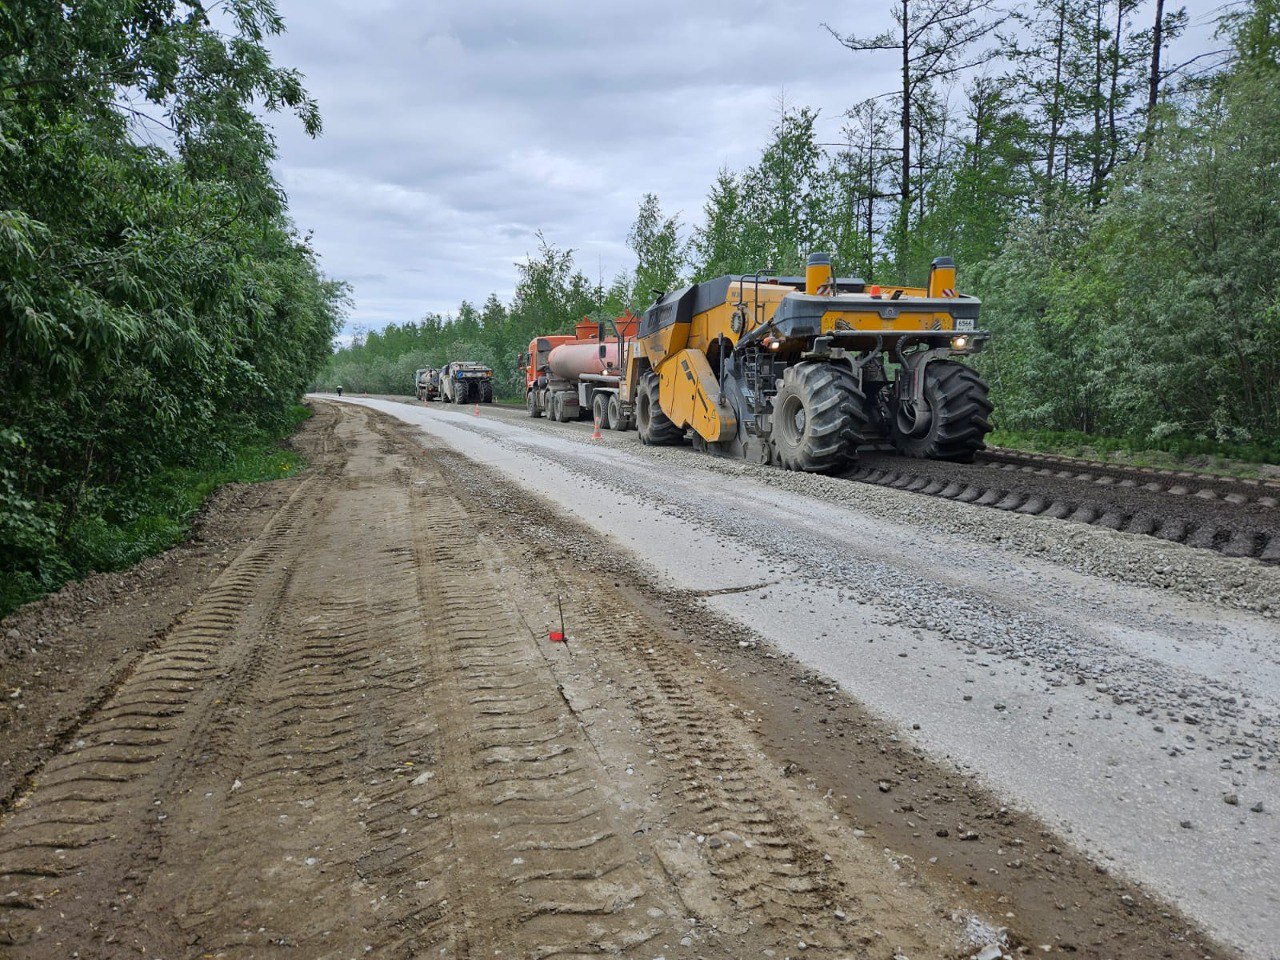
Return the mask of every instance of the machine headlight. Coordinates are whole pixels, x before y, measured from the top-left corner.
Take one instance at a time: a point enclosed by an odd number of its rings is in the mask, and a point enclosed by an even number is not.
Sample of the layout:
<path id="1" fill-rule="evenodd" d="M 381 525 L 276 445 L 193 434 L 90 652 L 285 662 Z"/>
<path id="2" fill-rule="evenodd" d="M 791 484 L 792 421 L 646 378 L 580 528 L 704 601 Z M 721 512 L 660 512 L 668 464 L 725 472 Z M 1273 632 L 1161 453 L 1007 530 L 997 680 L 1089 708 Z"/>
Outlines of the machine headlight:
<path id="1" fill-rule="evenodd" d="M 770 350 L 775 351 L 779 349 L 781 345 L 781 340 L 774 338 L 768 342 L 768 346 Z"/>
<path id="2" fill-rule="evenodd" d="M 969 336 L 961 335 L 952 338 L 951 343 L 952 349 L 959 351 L 967 349 L 970 341 Z"/>

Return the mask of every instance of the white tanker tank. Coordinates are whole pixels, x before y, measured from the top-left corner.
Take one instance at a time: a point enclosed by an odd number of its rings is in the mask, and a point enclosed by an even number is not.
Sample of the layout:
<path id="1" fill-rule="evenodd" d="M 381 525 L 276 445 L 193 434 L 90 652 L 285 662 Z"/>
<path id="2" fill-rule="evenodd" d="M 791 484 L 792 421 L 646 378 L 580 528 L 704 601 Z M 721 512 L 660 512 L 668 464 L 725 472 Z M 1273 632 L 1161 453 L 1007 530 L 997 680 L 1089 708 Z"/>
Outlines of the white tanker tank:
<path id="1" fill-rule="evenodd" d="M 619 365 L 619 348 L 617 342 L 604 342 L 604 358 L 600 356 L 601 344 L 597 341 L 564 343 L 552 349 L 547 358 L 547 364 L 553 376 L 559 379 L 576 382 L 582 376 L 598 375 L 617 372 Z"/>
<path id="2" fill-rule="evenodd" d="M 624 364 L 630 356 L 629 345 L 636 333 L 638 320 L 629 313 L 604 323 L 585 319 L 574 326 L 574 336 L 556 334 L 532 338 L 527 353 L 520 354 L 519 367 L 524 376 L 526 404 L 530 417 L 543 416 L 561 422 L 584 419 L 598 421 L 602 429 L 629 430 L 632 418 L 631 405 L 620 398 L 620 387 Z"/>

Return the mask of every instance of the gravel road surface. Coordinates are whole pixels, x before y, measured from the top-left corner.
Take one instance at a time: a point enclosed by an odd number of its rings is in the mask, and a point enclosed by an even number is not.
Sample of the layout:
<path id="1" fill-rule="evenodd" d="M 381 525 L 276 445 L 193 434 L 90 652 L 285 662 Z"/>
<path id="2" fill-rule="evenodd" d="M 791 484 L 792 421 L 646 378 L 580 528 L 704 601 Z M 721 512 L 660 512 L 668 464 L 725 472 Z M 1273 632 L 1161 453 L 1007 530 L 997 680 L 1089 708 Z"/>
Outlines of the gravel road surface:
<path id="1" fill-rule="evenodd" d="M 412 425 L 430 446 L 446 445 L 591 528 L 609 545 L 631 551 L 661 583 L 751 632 L 741 643 L 788 654 L 889 724 L 896 737 L 981 782 L 1018 809 L 1040 818 L 1109 871 L 1134 879 L 1247 956 L 1280 957 L 1280 789 L 1275 770 L 1280 739 L 1280 568 L 1084 525 L 997 512 L 897 491 L 716 460 L 685 449 L 642 448 L 631 433 L 589 441 L 590 427 L 528 420 L 518 411 L 485 408 L 481 416 L 448 407 L 350 399 Z"/>

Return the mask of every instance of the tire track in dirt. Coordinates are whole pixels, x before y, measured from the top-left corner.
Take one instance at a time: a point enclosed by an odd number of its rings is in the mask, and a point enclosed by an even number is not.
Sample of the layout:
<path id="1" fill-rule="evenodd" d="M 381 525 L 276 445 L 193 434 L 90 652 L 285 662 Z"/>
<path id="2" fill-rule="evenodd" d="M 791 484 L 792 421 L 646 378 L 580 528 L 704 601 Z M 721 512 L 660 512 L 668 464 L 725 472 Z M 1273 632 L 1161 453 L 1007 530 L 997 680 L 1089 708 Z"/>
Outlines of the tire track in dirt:
<path id="1" fill-rule="evenodd" d="M 119 883 L 141 881 L 149 856 L 126 872 L 122 849 L 153 850 L 164 813 L 138 818 L 130 809 L 141 797 L 164 794 L 165 785 L 183 779 L 192 761 L 191 745 L 206 737 L 220 700 L 243 678 L 244 624 L 262 616 L 253 601 L 269 601 L 289 572 L 278 560 L 297 542 L 298 526 L 315 487 L 325 482 L 320 474 L 303 482 L 268 525 L 260 539 L 233 561 L 157 648 L 143 655 L 132 673 L 75 732 L 64 749 L 45 764 L 5 819 L 0 847 L 0 885 L 4 890 L 0 914 L 0 943 L 26 943 L 40 918 L 27 916 L 57 891 L 65 896 L 77 888 L 76 874 L 89 856 L 119 863 Z"/>
<path id="2" fill-rule="evenodd" d="M 453 829 L 468 856 L 458 861 L 457 872 L 471 956 L 489 956 L 505 948 L 515 956 L 537 958 L 629 953 L 659 935 L 656 919 L 667 916 L 673 907 L 652 867 L 644 867 L 628 839 L 637 827 L 619 814 L 609 787 L 610 775 L 568 712 L 555 677 L 537 649 L 538 639 L 528 630 L 480 559 L 469 517 L 455 501 L 432 492 L 433 523 L 450 531 L 449 538 L 430 538 L 419 518 L 419 582 L 425 608 L 439 611 L 432 650 L 440 683 L 444 773 L 472 803 L 452 810 Z M 510 894 L 486 899 L 483 888 L 494 885 Z"/>
<path id="3" fill-rule="evenodd" d="M 618 954 L 648 957 L 681 946 L 724 956 L 777 955 L 841 956 L 875 942 L 920 955 L 957 955 L 962 924 L 918 890 L 904 889 L 901 875 L 885 884 L 886 860 L 855 841 L 852 871 L 844 853 L 852 837 L 815 833 L 815 818 L 830 819 L 827 807 L 800 815 L 783 779 L 766 768 L 743 729 L 716 700 L 707 702 L 694 680 L 706 668 L 660 640 L 645 616 L 612 597 L 595 598 L 555 563 L 534 566 L 479 530 L 504 510 L 492 497 L 482 507 L 439 492 L 483 487 L 466 461 L 444 452 L 432 454 L 444 475 L 418 487 L 433 506 L 433 524 L 451 533 L 445 542 L 420 533 L 416 542 L 432 544 L 420 567 L 426 609 L 440 609 L 444 642 L 434 648 L 458 679 L 443 713 L 459 725 L 443 736 L 445 766 L 460 769 L 466 793 L 491 804 L 458 828 L 478 841 L 493 837 L 492 822 L 501 823 L 504 851 L 483 860 L 531 906 L 515 914 L 513 935 L 497 944 L 476 939 L 470 943 L 476 957 L 499 949 L 530 957 Z M 565 599 L 565 612 L 590 641 L 597 678 L 590 679 L 568 649 L 548 644 L 538 615 L 549 617 L 557 594 Z M 625 758 L 644 747 L 655 765 L 646 772 Z M 621 700 L 608 691 L 624 681 L 630 692 Z M 624 793 L 621 782 L 638 773 L 636 787 Z M 853 888 L 878 891 L 865 904 Z M 466 757 L 448 753 L 466 743 Z"/>
<path id="4" fill-rule="evenodd" d="M 295 619 L 247 697 L 244 719 L 231 741 L 248 748 L 239 769 L 209 786 L 226 794 L 210 841 L 218 867 L 192 881 L 179 912 L 208 945 L 255 947 L 271 943 L 357 956 L 371 946 L 387 956 L 416 956 L 427 950 L 452 949 L 453 935 L 443 905 L 449 899 L 436 852 L 450 843 L 432 808 L 443 796 L 429 773 L 436 756 L 436 727 L 418 697 L 429 684 L 418 644 L 423 618 L 414 587 L 414 555 L 402 538 L 409 523 L 402 481 L 376 472 L 378 458 L 365 457 L 368 477 L 350 481 L 327 508 L 326 523 L 310 541 L 316 557 L 292 584 L 287 605 Z M 364 520 L 360 578 L 344 574 L 343 532 Z M 377 903 L 376 916 L 368 916 L 368 903 Z M 204 838 L 192 844 L 193 852 L 206 845 Z"/>
<path id="5" fill-rule="evenodd" d="M 532 957 L 787 956 L 839 957 L 870 950 L 959 957 L 962 917 L 832 820 L 832 809 L 768 766 L 732 706 L 697 686 L 707 668 L 614 594 L 569 590 L 573 571 L 528 562 L 524 547 L 487 534 L 499 505 L 482 504 L 463 491 L 465 462 L 411 446 L 373 413 L 342 408 L 331 445 L 280 511 L 35 778 L 0 826 L 0 932 L 14 957 L 218 956 Z M 543 628 L 558 593 L 585 643 L 582 652 L 548 644 Z"/>
<path id="6" fill-rule="evenodd" d="M 898 870 L 879 853 L 830 825 L 830 810 L 793 797 L 794 787 L 753 749 L 751 736 L 722 701 L 709 697 L 699 678 L 707 672 L 690 651 L 664 638 L 654 625 L 592 577 L 556 561 L 554 553 L 541 564 L 508 556 L 507 590 L 520 598 L 528 633 L 545 641 L 546 633 L 531 623 L 539 614 L 549 623 L 556 617 L 553 595 L 558 595 L 595 672 L 607 682 L 588 679 L 586 668 L 559 655 L 548 660 L 596 755 L 608 760 L 620 746 L 600 733 L 624 714 L 654 766 L 650 770 L 624 759 L 605 764 L 599 775 L 607 780 L 636 776 L 648 788 L 650 815 L 630 843 L 641 857 L 652 856 L 679 905 L 679 913 L 696 921 L 684 929 L 701 949 L 722 949 L 732 957 L 750 943 L 751 955 L 789 955 L 798 948 L 810 956 L 845 956 L 878 944 L 911 955 L 956 956 L 967 915 L 943 907 L 900 874 L 886 885 L 885 872 Z M 449 486 L 475 496 L 488 509 L 469 504 L 471 516 L 491 516 L 503 506 L 463 458 L 438 453 Z M 609 685 L 626 687 L 622 699 L 608 692 Z M 501 544 L 485 538 L 489 550 L 500 550 Z"/>
<path id="7" fill-rule="evenodd" d="M 748 941 L 760 955 L 786 956 L 800 948 L 808 956 L 842 956 L 877 948 L 910 955 L 961 956 L 955 946 L 971 913 L 943 907 L 917 888 L 908 870 L 886 885 L 885 874 L 899 868 L 843 830 L 833 829 L 828 807 L 801 799 L 797 787 L 760 755 L 736 708 L 711 695 L 703 683 L 707 667 L 608 588 L 607 577 L 592 577 L 550 552 L 537 567 L 537 592 L 531 593 L 531 603 L 553 593 L 559 596 L 581 657 L 590 656 L 593 668 L 625 688 L 624 703 L 611 705 L 610 712 L 629 711 L 657 773 L 648 777 L 662 830 L 649 830 L 653 852 L 688 916 L 696 918 L 699 947 Z M 493 509 L 502 496 L 487 490 L 463 458 L 441 453 L 447 477 Z M 579 673 L 572 686 L 571 699 L 597 703 L 608 697 Z M 515 532 L 539 536 L 516 522 Z M 605 724 L 602 718 L 587 725 L 593 732 Z M 623 775 L 644 774 L 637 763 Z M 542 614 L 550 620 L 557 614 L 553 605 Z"/>

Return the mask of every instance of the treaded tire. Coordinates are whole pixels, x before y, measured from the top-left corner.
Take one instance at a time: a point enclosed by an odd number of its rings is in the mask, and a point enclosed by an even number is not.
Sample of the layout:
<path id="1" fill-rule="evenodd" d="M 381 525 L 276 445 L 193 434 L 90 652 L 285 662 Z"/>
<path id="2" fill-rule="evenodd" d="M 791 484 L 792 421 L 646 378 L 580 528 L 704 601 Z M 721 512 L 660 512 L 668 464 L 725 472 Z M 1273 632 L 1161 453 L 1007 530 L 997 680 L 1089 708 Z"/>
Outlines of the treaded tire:
<path id="1" fill-rule="evenodd" d="M 988 419 L 993 407 L 988 397 L 988 386 L 973 369 L 953 360 L 934 360 L 925 366 L 924 400 L 931 414 L 928 424 L 919 429 L 908 432 L 895 414 L 890 427 L 890 435 L 895 448 L 907 456 L 957 462 L 971 462 L 977 452 L 985 448 L 985 436 L 992 428 Z"/>
<path id="2" fill-rule="evenodd" d="M 541 412 L 537 407 L 535 391 L 530 390 L 527 392 L 526 401 L 527 415 L 531 418 L 535 418 L 539 417 Z"/>
<path id="3" fill-rule="evenodd" d="M 684 429 L 675 425 L 662 411 L 659 400 L 659 381 L 656 374 L 649 372 L 642 378 L 636 402 L 636 420 L 641 442 L 647 445 L 674 445 L 682 442 L 684 437 Z"/>
<path id="4" fill-rule="evenodd" d="M 607 407 L 609 395 L 599 392 L 593 394 L 592 403 L 592 416 L 593 422 L 598 424 L 601 428 L 607 428 L 608 424 L 608 411 Z"/>
<path id="5" fill-rule="evenodd" d="M 773 405 L 771 439 L 780 464 L 788 470 L 818 473 L 835 473 L 846 469 L 856 460 L 858 443 L 862 440 L 867 422 L 865 398 L 854 375 L 849 371 L 829 363 L 803 362 L 785 369 Z"/>
<path id="6" fill-rule="evenodd" d="M 565 391 L 554 393 L 553 412 L 554 414 L 553 419 L 558 422 L 565 423 L 569 422 L 574 418 L 566 408 L 564 401 Z"/>
<path id="7" fill-rule="evenodd" d="M 607 423 L 608 429 L 615 431 L 625 431 L 628 427 L 627 418 L 623 413 L 620 399 L 617 394 L 611 394 L 606 405 Z"/>
<path id="8" fill-rule="evenodd" d="M 458 405 L 462 405 L 466 403 L 469 395 L 469 384 L 465 381 L 456 381 L 454 387 L 454 402 Z"/>
<path id="9" fill-rule="evenodd" d="M 480 383 L 479 403 L 490 404 L 493 400 L 493 386 L 491 382 L 486 380 Z"/>

